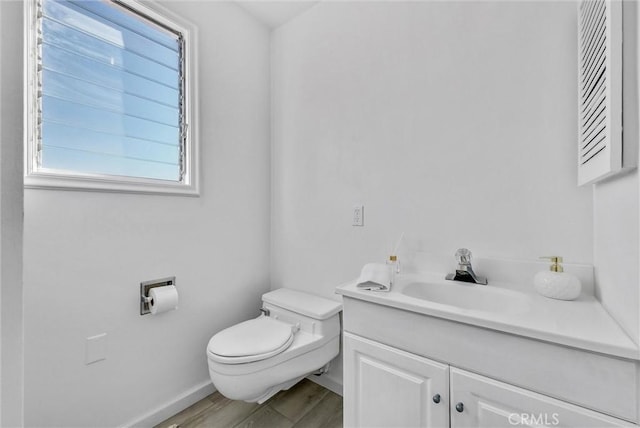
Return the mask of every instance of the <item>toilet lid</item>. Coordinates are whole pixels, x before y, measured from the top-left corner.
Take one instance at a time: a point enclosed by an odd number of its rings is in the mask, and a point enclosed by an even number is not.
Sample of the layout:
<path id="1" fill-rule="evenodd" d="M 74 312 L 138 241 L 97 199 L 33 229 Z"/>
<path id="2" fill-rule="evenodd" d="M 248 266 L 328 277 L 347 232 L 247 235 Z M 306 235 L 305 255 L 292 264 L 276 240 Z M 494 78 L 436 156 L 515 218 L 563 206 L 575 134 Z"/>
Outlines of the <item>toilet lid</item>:
<path id="1" fill-rule="evenodd" d="M 223 330 L 212 337 L 208 346 L 209 353 L 212 358 L 227 363 L 240 363 L 261 360 L 281 353 L 291 345 L 294 336 L 291 325 L 270 317 L 261 317 L 243 322 Z"/>

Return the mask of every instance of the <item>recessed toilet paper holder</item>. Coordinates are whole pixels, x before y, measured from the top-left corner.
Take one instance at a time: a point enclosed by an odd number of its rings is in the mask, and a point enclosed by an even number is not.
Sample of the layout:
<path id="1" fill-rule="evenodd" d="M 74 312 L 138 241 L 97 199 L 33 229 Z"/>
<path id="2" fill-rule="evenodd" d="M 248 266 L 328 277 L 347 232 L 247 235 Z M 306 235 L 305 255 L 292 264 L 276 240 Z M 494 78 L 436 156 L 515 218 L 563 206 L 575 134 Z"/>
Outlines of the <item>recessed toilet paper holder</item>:
<path id="1" fill-rule="evenodd" d="M 175 276 L 161 279 L 145 281 L 140 283 L 140 315 L 150 314 L 150 309 L 149 305 L 152 299 L 149 296 L 149 292 L 152 288 L 173 285 L 175 286 Z"/>

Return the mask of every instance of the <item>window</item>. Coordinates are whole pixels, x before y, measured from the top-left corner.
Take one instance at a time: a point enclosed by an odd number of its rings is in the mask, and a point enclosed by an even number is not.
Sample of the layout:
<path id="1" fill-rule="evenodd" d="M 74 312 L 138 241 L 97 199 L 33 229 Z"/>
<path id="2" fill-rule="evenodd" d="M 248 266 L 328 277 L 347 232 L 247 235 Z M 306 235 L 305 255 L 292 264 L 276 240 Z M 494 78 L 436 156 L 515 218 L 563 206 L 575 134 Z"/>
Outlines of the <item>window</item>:
<path id="1" fill-rule="evenodd" d="M 197 150 L 192 119 L 195 115 L 193 67 L 186 61 L 194 55 L 191 27 L 169 13 L 128 0 L 36 0 L 28 5 L 30 21 L 28 63 L 29 70 L 27 119 L 26 186 L 31 187 L 73 188 L 103 190 L 197 194 Z"/>

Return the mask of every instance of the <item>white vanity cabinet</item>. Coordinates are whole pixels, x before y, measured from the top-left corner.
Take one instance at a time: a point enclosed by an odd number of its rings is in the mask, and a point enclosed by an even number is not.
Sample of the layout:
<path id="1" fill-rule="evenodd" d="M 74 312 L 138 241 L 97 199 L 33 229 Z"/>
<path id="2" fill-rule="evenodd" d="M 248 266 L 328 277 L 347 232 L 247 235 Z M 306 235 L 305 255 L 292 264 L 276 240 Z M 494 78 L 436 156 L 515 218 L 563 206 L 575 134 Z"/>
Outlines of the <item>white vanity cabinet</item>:
<path id="1" fill-rule="evenodd" d="M 482 376 L 451 367 L 450 373 L 451 397 L 451 427 L 460 428 L 504 428 L 518 426 L 530 427 L 549 426 L 590 428 L 615 427 L 630 427 L 635 425 L 577 406 Z"/>
<path id="2" fill-rule="evenodd" d="M 344 427 L 364 427 L 406 428 L 413 427 L 496 428 L 520 426 L 552 426 L 585 428 L 620 427 L 630 427 L 635 425 L 597 412 L 483 376 L 463 370 L 346 332 L 344 338 Z"/>
<path id="3" fill-rule="evenodd" d="M 346 427 L 444 427 L 449 425 L 449 366 L 369 340 L 345 332 L 344 339 L 344 360 L 345 364 L 344 381 L 344 411 Z"/>
<path id="4" fill-rule="evenodd" d="M 598 352 L 597 344 L 579 343 L 583 348 L 567 343 L 559 343 L 537 338 L 472 324 L 474 320 L 468 317 L 462 322 L 445 312 L 421 306 L 399 293 L 366 293 L 348 285 L 338 290 L 343 296 L 344 364 L 344 407 L 346 427 L 492 427 L 533 426 L 589 427 L 638 426 L 640 409 L 640 362 L 632 352 Z M 462 413 L 456 410 L 457 403 L 462 403 Z M 560 316 L 558 325 L 566 321 Z"/>

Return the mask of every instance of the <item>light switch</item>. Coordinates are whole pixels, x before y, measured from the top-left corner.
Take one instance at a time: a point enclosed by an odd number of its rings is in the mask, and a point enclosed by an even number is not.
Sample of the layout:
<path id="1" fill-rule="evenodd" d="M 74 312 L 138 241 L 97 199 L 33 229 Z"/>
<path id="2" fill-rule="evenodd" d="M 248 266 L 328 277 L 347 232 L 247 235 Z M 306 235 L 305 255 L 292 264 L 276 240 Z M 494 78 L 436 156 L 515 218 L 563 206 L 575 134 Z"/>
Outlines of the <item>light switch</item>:
<path id="1" fill-rule="evenodd" d="M 353 218 L 352 225 L 355 226 L 363 226 L 364 224 L 363 218 L 364 210 L 364 206 L 362 205 L 355 205 L 353 208 Z"/>

